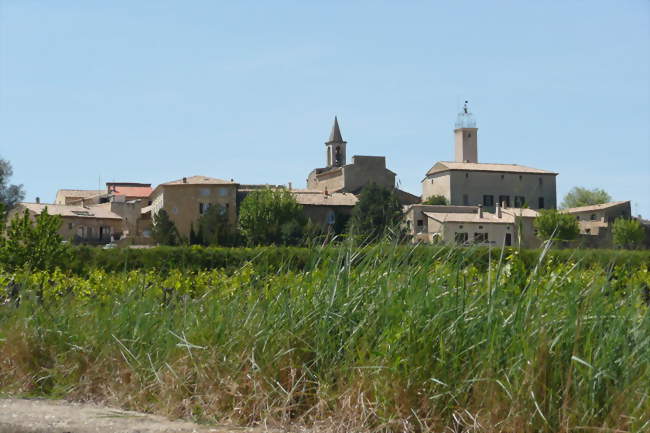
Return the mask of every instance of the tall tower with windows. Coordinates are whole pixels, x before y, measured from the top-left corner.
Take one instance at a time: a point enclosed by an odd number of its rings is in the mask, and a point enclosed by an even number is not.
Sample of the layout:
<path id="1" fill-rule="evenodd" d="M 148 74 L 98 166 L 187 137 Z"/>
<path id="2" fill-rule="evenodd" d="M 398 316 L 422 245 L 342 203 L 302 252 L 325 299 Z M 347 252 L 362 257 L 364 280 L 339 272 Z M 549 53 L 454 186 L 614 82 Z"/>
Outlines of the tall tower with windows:
<path id="1" fill-rule="evenodd" d="M 468 107 L 468 101 L 465 101 L 462 111 L 458 114 L 454 129 L 455 137 L 455 162 L 464 162 L 477 163 L 478 161 L 477 144 L 477 132 L 476 121 L 473 116 Z"/>
<path id="2" fill-rule="evenodd" d="M 335 115 L 334 123 L 328 140 L 326 143 L 327 161 L 327 167 L 340 167 L 346 165 L 346 146 L 347 142 L 342 139 L 342 137 L 337 118 Z"/>

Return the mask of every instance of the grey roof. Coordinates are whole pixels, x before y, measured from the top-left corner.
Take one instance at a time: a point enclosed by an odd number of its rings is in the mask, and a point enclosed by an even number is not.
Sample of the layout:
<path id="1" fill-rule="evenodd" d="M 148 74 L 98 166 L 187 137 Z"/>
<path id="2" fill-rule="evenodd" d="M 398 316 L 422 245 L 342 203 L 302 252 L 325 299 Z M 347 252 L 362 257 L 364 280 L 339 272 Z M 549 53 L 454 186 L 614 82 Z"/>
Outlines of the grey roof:
<path id="1" fill-rule="evenodd" d="M 340 143 L 344 142 L 344 141 L 341 134 L 338 122 L 336 115 L 335 117 L 334 124 L 333 124 L 331 132 L 328 140 L 327 143 Z"/>

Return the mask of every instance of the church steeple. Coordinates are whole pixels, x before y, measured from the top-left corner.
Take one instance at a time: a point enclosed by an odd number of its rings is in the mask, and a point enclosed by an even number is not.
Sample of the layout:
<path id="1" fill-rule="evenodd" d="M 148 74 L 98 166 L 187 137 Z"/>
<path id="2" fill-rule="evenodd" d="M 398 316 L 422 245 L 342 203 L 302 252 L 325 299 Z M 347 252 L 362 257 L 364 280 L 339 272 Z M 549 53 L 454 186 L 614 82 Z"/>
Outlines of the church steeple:
<path id="1" fill-rule="evenodd" d="M 347 142 L 343 140 L 337 118 L 335 115 L 334 123 L 328 140 L 326 143 L 327 161 L 327 167 L 339 167 L 346 164 L 346 146 Z"/>

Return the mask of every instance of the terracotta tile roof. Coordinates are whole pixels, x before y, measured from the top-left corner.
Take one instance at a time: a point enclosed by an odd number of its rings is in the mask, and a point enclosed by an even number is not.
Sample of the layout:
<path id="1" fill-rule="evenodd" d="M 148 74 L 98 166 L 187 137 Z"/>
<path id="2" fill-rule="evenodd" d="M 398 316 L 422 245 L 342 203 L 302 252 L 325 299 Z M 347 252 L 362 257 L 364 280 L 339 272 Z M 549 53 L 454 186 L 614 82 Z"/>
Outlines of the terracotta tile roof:
<path id="1" fill-rule="evenodd" d="M 45 208 L 50 215 L 59 215 L 63 217 L 99 218 L 100 219 L 123 219 L 119 215 L 111 211 L 110 203 L 106 203 L 102 204 L 83 207 L 78 205 L 64 205 L 56 204 L 34 203 L 26 203 L 24 202 L 17 205 L 30 211 L 30 212 L 38 215 L 42 213 Z"/>
<path id="2" fill-rule="evenodd" d="M 515 164 L 504 164 L 482 163 L 449 162 L 448 162 L 442 161 L 443 162 L 438 162 L 426 173 L 428 175 L 451 170 L 483 171 L 504 172 L 534 174 L 549 174 L 558 175 L 555 172 L 543 170 Z"/>
<path id="3" fill-rule="evenodd" d="M 170 185 L 178 185 L 195 184 L 199 184 L 222 185 L 220 184 L 236 185 L 237 183 L 232 181 L 228 181 L 221 179 L 204 176 L 195 175 L 197 176 L 193 176 L 172 181 L 160 184 L 165 186 Z"/>
<path id="4" fill-rule="evenodd" d="M 506 223 L 510 224 L 514 223 L 514 216 L 507 214 L 503 214 L 502 218 L 498 218 L 495 214 L 484 212 L 482 218 L 479 218 L 478 213 L 445 213 L 423 212 L 428 217 L 434 219 L 440 222 L 451 222 L 460 223 L 464 222 L 469 223 Z"/>
<path id="5" fill-rule="evenodd" d="M 587 212 L 607 209 L 623 205 L 628 205 L 631 203 L 628 201 L 618 201 L 616 202 L 610 202 L 601 204 L 585 206 L 565 209 L 564 209 L 559 212 L 568 213 L 572 213 Z"/>
<path id="6" fill-rule="evenodd" d="M 322 191 L 316 190 L 290 190 L 298 203 L 302 205 L 323 206 L 354 206 L 358 200 L 356 196 L 350 193 L 340 193 L 338 192 L 326 194 Z"/>

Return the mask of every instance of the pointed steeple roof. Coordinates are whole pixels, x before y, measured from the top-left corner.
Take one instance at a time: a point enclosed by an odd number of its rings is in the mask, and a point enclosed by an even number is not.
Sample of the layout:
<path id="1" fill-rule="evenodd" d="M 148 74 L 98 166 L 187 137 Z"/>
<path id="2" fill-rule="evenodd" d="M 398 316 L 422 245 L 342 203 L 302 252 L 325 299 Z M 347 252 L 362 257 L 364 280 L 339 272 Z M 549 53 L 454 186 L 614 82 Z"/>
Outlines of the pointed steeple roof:
<path id="1" fill-rule="evenodd" d="M 334 123 L 328 140 L 327 143 L 329 143 L 344 142 L 344 141 L 341 134 L 337 118 L 335 115 Z"/>

